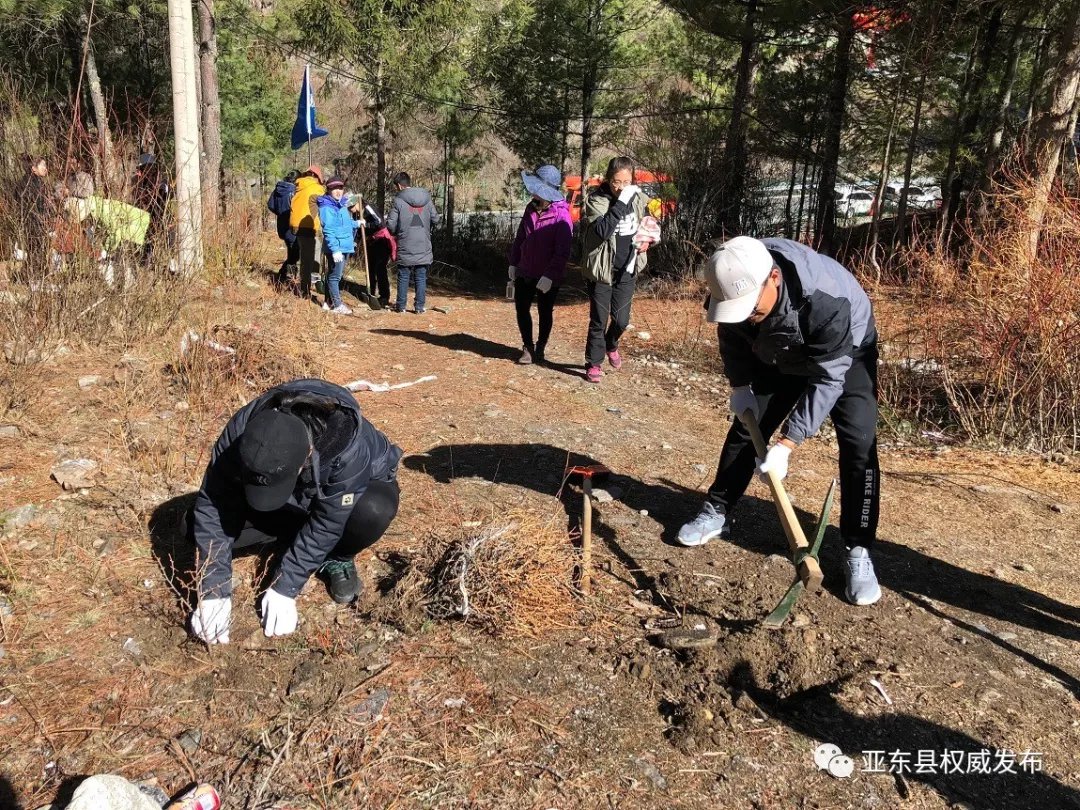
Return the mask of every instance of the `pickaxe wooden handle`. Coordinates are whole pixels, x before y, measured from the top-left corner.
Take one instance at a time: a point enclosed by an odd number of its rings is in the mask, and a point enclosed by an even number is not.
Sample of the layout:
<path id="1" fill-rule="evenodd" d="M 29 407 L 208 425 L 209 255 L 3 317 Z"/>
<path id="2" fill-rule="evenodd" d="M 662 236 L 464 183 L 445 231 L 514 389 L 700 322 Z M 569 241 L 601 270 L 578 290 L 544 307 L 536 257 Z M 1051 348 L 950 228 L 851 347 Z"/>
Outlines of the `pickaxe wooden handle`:
<path id="1" fill-rule="evenodd" d="M 580 587 L 582 594 L 587 596 L 591 594 L 592 523 L 592 480 L 594 476 L 600 477 L 608 474 L 611 470 L 600 464 L 588 465 L 568 466 L 563 474 L 565 478 L 581 476 L 582 480 L 583 498 L 582 555 L 580 574 Z"/>
<path id="2" fill-rule="evenodd" d="M 798 573 L 799 578 L 807 589 L 815 593 L 821 590 L 823 577 L 818 561 L 811 553 L 811 549 L 781 480 L 773 471 L 768 470 L 766 476 Z M 768 448 L 752 410 L 746 410 L 740 418 L 749 430 L 757 456 L 764 459 Z"/>

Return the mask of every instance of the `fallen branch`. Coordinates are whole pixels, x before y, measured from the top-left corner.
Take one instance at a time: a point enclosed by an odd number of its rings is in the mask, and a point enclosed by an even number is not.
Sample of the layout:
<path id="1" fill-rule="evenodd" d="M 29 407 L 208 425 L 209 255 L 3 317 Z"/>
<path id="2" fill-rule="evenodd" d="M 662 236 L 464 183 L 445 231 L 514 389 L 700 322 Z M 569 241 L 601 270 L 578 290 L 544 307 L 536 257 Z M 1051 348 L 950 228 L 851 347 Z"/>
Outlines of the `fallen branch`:
<path id="1" fill-rule="evenodd" d="M 345 384 L 345 388 L 351 392 L 360 392 L 365 391 L 378 393 L 405 388 L 421 383 L 433 381 L 437 379 L 437 375 L 428 375 L 413 381 L 394 384 L 384 383 L 375 383 L 361 379 Z"/>

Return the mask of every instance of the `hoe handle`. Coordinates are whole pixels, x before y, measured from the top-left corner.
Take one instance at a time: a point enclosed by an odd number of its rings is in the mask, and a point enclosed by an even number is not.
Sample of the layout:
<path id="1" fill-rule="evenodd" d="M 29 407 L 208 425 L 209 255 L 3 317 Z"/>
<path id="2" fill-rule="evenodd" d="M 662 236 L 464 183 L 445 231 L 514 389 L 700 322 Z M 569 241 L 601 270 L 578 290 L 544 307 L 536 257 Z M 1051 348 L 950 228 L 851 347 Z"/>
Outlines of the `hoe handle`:
<path id="1" fill-rule="evenodd" d="M 769 470 L 766 476 L 788 543 L 800 580 L 809 591 L 816 592 L 821 590 L 823 576 L 817 559 L 811 553 L 811 549 L 781 480 L 773 471 Z M 740 418 L 749 430 L 757 456 L 763 459 L 767 452 L 767 445 L 752 411 L 746 410 Z"/>

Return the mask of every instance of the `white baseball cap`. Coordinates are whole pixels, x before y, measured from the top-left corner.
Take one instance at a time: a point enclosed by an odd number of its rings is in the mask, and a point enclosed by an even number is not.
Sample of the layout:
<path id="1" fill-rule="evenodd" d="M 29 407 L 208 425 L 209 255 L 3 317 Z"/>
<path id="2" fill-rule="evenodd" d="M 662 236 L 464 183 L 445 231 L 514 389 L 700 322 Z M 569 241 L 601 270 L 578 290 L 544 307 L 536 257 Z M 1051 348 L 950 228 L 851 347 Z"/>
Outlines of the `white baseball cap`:
<path id="1" fill-rule="evenodd" d="M 747 236 L 738 236 L 727 241 L 706 262 L 705 277 L 710 293 L 710 301 L 706 319 L 712 323 L 737 323 L 747 320 L 753 312 L 764 285 L 775 263 L 769 251 L 761 241 Z"/>

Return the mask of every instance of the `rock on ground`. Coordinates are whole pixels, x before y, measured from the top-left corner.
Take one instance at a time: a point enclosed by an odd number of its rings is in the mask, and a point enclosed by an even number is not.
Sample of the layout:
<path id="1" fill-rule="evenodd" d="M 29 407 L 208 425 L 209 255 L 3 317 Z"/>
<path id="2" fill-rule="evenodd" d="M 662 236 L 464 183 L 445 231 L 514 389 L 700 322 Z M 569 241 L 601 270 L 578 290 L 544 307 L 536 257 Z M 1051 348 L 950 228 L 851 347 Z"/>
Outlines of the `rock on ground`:
<path id="1" fill-rule="evenodd" d="M 122 777 L 108 774 L 93 776 L 87 779 L 77 787 L 66 810 L 160 810 L 160 806 L 152 800 L 135 785 Z"/>

